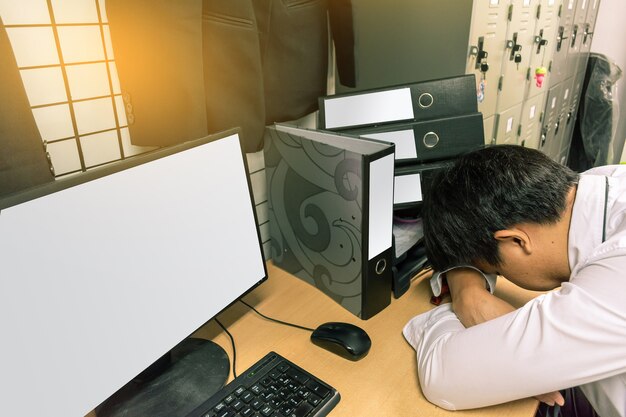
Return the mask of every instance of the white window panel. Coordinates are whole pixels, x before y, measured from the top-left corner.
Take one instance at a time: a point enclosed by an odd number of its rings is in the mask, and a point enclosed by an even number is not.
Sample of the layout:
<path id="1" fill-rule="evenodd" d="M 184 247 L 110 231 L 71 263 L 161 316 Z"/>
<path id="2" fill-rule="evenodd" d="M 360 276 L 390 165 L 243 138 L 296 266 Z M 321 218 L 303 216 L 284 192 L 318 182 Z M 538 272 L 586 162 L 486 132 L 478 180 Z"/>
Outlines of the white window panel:
<path id="1" fill-rule="evenodd" d="M 51 0 L 56 24 L 77 23 L 98 23 L 98 11 L 95 0 Z"/>
<path id="2" fill-rule="evenodd" d="M 259 204 L 267 200 L 267 194 L 266 175 L 265 170 L 262 170 L 250 175 L 250 180 L 255 204 Z"/>
<path id="3" fill-rule="evenodd" d="M 0 0 L 0 15 L 5 25 L 30 24 L 50 24 L 50 16 L 46 0 Z"/>
<path id="4" fill-rule="evenodd" d="M 125 107 L 121 95 L 117 95 L 116 97 L 115 95 L 115 105 L 117 113 L 119 126 L 124 126 L 128 125 L 125 111 Z"/>
<path id="5" fill-rule="evenodd" d="M 31 106 L 54 103 L 67 102 L 67 97 L 62 72 L 60 67 L 50 67 L 48 68 L 43 68 L 23 70 L 20 71 L 21 77 Z"/>
<path id="6" fill-rule="evenodd" d="M 82 137 L 80 139 L 83 156 L 86 167 L 90 167 L 117 160 L 121 158 L 117 135 L 117 131 L 115 130 Z"/>
<path id="7" fill-rule="evenodd" d="M 66 27 L 57 27 L 63 58 L 65 63 L 74 63 L 104 60 L 104 52 L 102 43 L 102 39 L 99 26 L 70 26 Z"/>
<path id="8" fill-rule="evenodd" d="M 81 166 L 78 151 L 75 140 L 73 139 L 48 144 L 47 150 L 50 155 L 52 164 L 55 171 L 55 175 L 59 175 L 81 169 Z"/>
<path id="9" fill-rule="evenodd" d="M 41 135 L 42 139 L 48 141 L 70 137 L 74 136 L 74 134 L 70 112 L 68 104 L 60 104 L 62 105 L 49 106 L 40 108 L 36 108 L 32 110 L 35 120 Z"/>
<path id="10" fill-rule="evenodd" d="M 81 135 L 99 131 L 111 129 L 116 127 L 115 122 L 113 106 L 111 98 L 101 98 L 103 99 L 90 100 L 73 103 L 74 110 L 78 131 Z"/>
<path id="11" fill-rule="evenodd" d="M 21 27 L 17 28 L 7 28 L 6 30 L 12 46 L 18 67 L 24 67 L 50 65 L 59 65 L 59 60 L 54 35 L 51 27 Z"/>
<path id="12" fill-rule="evenodd" d="M 109 70 L 111 78 L 113 89 L 113 93 L 116 94 L 121 94 L 121 89 L 118 75 L 116 67 L 115 62 L 110 62 L 109 65 Z"/>
<path id="13" fill-rule="evenodd" d="M 259 225 L 262 224 L 269 222 L 269 204 L 267 201 L 256 205 L 256 210 L 258 222 Z"/>
<path id="14" fill-rule="evenodd" d="M 68 65 L 66 69 L 71 96 L 73 100 L 78 100 L 88 98 L 105 96 L 110 94 L 109 82 L 107 72 L 107 67 L 105 63 L 96 63 L 94 64 Z"/>
<path id="15" fill-rule="evenodd" d="M 247 153 L 246 156 L 249 169 L 250 172 L 255 172 L 263 169 L 265 165 L 264 160 L 264 151 L 262 150 L 257 152 L 251 153 Z"/>
<path id="16" fill-rule="evenodd" d="M 103 23 L 104 23 L 108 22 L 108 18 L 106 13 L 105 0 L 99 0 L 98 2 L 100 9 L 100 18 Z"/>
<path id="17" fill-rule="evenodd" d="M 114 55 L 110 33 L 110 29 L 109 25 L 103 25 L 103 32 L 106 51 L 107 59 L 111 60 L 114 59 Z"/>
<path id="18" fill-rule="evenodd" d="M 130 134 L 128 128 L 122 128 L 121 131 L 122 144 L 124 152 L 125 157 L 137 155 L 156 149 L 158 147 L 151 147 L 137 146 L 132 144 L 130 138 Z"/>

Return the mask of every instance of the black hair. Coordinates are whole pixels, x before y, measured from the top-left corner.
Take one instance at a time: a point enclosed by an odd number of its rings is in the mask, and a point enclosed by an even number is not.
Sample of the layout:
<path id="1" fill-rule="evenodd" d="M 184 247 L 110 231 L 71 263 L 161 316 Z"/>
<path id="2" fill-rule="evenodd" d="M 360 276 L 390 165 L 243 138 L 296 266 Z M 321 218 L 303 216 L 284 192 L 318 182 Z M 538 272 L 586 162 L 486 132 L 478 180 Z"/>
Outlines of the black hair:
<path id="1" fill-rule="evenodd" d="M 565 166 L 554 161 L 540 151 L 515 145 L 497 145 L 483 148 L 463 155 L 452 165 L 438 174 L 424 197 L 422 213 L 426 246 L 429 260 L 436 271 L 463 264 L 473 264 L 486 261 L 489 265 L 498 266 L 501 262 L 497 242 L 494 237 L 495 232 L 522 223 L 550 224 L 558 221 L 565 209 L 568 191 L 578 182 L 578 174 Z"/>

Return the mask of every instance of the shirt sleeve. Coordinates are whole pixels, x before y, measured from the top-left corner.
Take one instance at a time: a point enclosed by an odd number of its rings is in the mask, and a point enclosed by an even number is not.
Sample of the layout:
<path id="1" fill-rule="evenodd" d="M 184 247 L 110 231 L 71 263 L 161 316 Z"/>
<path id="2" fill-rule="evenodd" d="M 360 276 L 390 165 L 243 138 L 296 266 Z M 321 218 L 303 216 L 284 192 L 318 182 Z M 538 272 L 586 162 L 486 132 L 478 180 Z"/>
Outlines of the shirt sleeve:
<path id="1" fill-rule="evenodd" d="M 404 336 L 416 351 L 418 375 L 423 393 L 430 402 L 449 410 L 483 407 L 550 392 L 599 380 L 626 372 L 626 303 L 613 302 L 606 303 L 601 292 L 596 294 L 592 288 L 611 286 L 612 297 L 622 298 L 626 291 L 626 281 L 615 271 L 626 270 L 626 261 L 613 257 L 613 263 L 606 261 L 600 264 L 593 264 L 582 270 L 576 280 L 564 283 L 561 289 L 538 297 L 516 311 L 473 327 L 465 329 L 448 304 L 440 306 L 411 320 L 404 328 Z"/>
<path id="2" fill-rule="evenodd" d="M 469 268 L 474 270 L 478 272 L 482 275 L 486 282 L 486 287 L 493 295 L 495 289 L 497 278 L 496 274 L 487 274 L 475 267 L 470 265 L 459 265 L 445 270 L 440 272 L 438 271 L 434 272 L 430 280 L 431 289 L 434 296 L 441 296 L 443 284 L 442 283 L 443 275 L 448 272 L 454 269 L 459 268 Z"/>

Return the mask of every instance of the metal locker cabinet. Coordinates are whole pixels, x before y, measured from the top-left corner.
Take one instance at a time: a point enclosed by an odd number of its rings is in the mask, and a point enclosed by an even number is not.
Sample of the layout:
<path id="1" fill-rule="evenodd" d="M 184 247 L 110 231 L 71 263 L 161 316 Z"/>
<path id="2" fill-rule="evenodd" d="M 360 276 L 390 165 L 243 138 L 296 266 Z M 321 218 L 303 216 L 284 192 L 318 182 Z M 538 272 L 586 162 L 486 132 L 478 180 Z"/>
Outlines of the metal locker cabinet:
<path id="1" fill-rule="evenodd" d="M 475 74 L 477 85 L 478 109 L 486 119 L 495 114 L 498 94 L 498 85 L 502 63 L 505 52 L 504 48 L 507 25 L 508 8 L 509 2 L 504 0 L 475 0 L 473 6 L 472 18 L 469 39 L 469 53 L 467 57 L 466 73 Z"/>
<path id="2" fill-rule="evenodd" d="M 536 7 L 539 0 L 513 0 L 509 6 L 507 31 L 504 46 L 505 50 L 502 63 L 501 76 L 499 83 L 499 90 L 496 108 L 497 112 L 502 112 L 523 101 L 526 91 L 523 87 L 526 83 L 531 53 L 534 41 L 534 30 L 536 23 Z"/>
<path id="3" fill-rule="evenodd" d="M 545 95 L 551 81 L 550 75 L 546 74 L 542 85 L 538 86 L 535 79 L 535 70 L 542 67 L 547 69 L 553 59 L 553 55 L 556 32 L 559 22 L 558 12 L 559 8 L 559 3 L 555 0 L 541 0 L 536 13 L 538 17 L 533 36 L 533 44 L 530 53 L 530 61 L 529 63 L 527 99 L 534 97 L 540 94 Z"/>
<path id="4" fill-rule="evenodd" d="M 558 119 L 560 107 L 559 106 L 559 102 L 561 94 L 561 84 L 557 84 L 549 89 L 547 95 L 542 118 L 542 125 L 540 137 L 539 149 L 550 157 L 554 157 L 556 154 L 555 145 L 556 137 L 555 133 L 558 133 Z"/>
<path id="5" fill-rule="evenodd" d="M 541 93 L 526 100 L 524 103 L 520 120 L 521 127 L 520 132 L 520 140 L 519 144 L 529 148 L 538 149 L 540 146 L 541 118 L 542 111 L 544 107 L 545 93 Z"/>
<path id="6" fill-rule="evenodd" d="M 522 107 L 522 103 L 520 103 L 496 115 L 496 121 L 494 129 L 495 129 L 496 144 L 518 144 L 518 140 L 520 125 L 520 118 Z"/>

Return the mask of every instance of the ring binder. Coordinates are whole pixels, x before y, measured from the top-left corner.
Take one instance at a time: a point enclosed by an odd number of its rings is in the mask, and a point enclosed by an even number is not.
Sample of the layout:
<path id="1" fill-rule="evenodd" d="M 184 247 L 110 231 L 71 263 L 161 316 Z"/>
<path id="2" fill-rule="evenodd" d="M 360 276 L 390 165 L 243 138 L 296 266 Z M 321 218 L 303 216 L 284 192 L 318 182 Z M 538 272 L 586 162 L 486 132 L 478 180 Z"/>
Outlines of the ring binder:
<path id="1" fill-rule="evenodd" d="M 361 319 L 369 319 L 386 307 L 391 300 L 394 154 L 394 147 L 392 143 L 359 138 L 347 135 L 300 128 L 277 124 L 266 129 L 265 144 L 265 157 L 268 194 L 272 256 L 274 264 L 318 288 Z"/>

